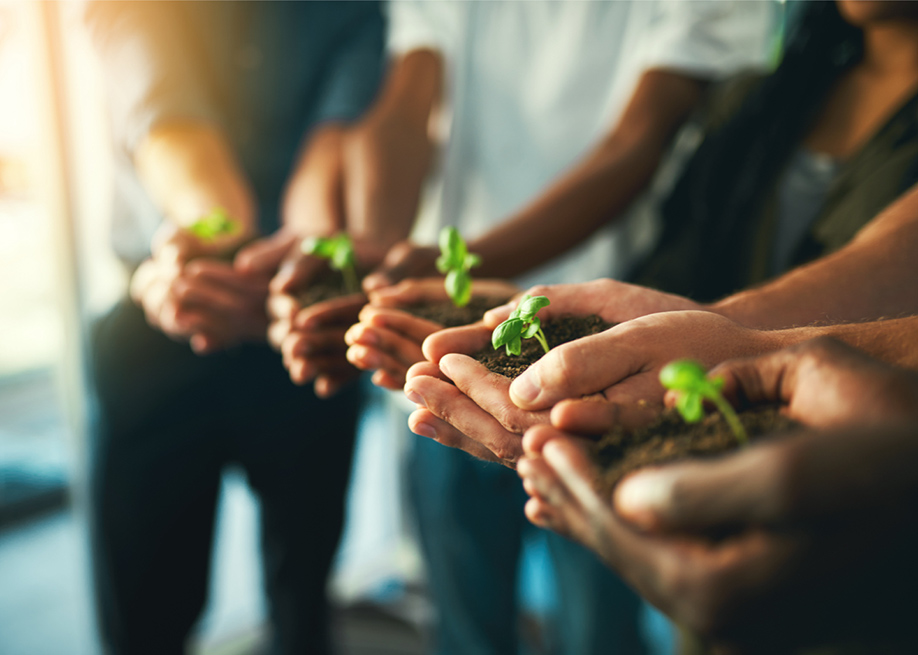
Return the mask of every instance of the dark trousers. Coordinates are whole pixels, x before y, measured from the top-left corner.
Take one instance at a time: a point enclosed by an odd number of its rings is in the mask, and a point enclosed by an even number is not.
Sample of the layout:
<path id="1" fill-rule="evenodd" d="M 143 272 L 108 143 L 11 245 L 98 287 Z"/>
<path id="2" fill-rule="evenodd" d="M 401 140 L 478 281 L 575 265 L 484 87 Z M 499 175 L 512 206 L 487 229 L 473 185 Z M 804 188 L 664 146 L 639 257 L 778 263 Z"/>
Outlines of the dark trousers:
<path id="1" fill-rule="evenodd" d="M 420 540 L 427 568 L 429 589 L 439 615 L 433 652 L 437 655 L 514 655 L 521 651 L 517 631 L 517 574 L 524 529 L 536 529 L 526 522 L 523 509 L 527 497 L 515 472 L 499 465 L 476 460 L 463 452 L 445 447 L 429 439 L 418 437 L 413 450 L 409 475 Z M 557 583 L 558 606 L 553 620 L 558 651 L 564 655 L 644 655 L 648 652 L 639 629 L 640 598 L 590 551 L 556 534 L 547 533 L 547 541 Z"/>
<path id="2" fill-rule="evenodd" d="M 354 387 L 327 401 L 317 399 L 309 388 L 296 387 L 289 380 L 278 355 L 265 346 L 244 346 L 224 353 L 201 357 L 147 325 L 140 310 L 125 300 L 96 325 L 93 335 L 93 371 L 98 407 L 90 448 L 90 496 L 95 581 L 103 640 L 112 653 L 183 653 L 186 640 L 205 603 L 216 505 L 222 470 L 229 464 L 241 465 L 261 503 L 261 539 L 274 653 L 326 653 L 329 649 L 326 579 L 342 527 L 344 498 L 352 451 L 359 400 Z"/>

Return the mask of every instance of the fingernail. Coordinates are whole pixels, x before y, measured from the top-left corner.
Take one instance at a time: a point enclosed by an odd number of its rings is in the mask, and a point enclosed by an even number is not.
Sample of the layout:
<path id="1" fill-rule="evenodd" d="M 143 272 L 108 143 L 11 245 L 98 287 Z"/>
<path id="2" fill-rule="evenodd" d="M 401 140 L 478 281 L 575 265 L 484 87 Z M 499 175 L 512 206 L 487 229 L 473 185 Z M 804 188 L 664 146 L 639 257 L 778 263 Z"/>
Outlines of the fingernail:
<path id="1" fill-rule="evenodd" d="M 540 392 L 540 388 L 532 379 L 533 376 L 524 372 L 520 377 L 516 378 L 511 384 L 509 390 L 510 395 L 515 404 L 520 405 L 520 403 L 529 404 L 533 403 L 538 397 Z"/>
<path id="2" fill-rule="evenodd" d="M 615 493 L 615 507 L 623 515 L 635 522 L 648 527 L 655 522 L 655 515 L 664 512 L 671 502 L 672 496 L 672 477 L 664 472 L 657 472 L 647 471 L 625 479 L 618 487 Z"/>
<path id="3" fill-rule="evenodd" d="M 417 435 L 432 439 L 437 439 L 436 431 L 431 425 L 424 423 L 419 423 L 414 427 L 412 431 Z"/>
<path id="4" fill-rule="evenodd" d="M 411 389 L 405 389 L 405 394 L 409 401 L 421 407 L 425 407 L 426 409 L 426 404 L 424 400 L 415 390 Z"/>

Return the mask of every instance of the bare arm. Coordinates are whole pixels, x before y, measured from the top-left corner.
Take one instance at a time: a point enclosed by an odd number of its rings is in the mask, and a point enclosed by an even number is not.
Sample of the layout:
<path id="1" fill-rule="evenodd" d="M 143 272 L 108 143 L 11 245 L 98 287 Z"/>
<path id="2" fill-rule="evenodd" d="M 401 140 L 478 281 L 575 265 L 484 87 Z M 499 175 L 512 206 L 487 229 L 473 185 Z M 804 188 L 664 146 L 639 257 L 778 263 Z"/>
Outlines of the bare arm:
<path id="1" fill-rule="evenodd" d="M 684 74 L 652 69 L 643 75 L 619 122 L 585 158 L 552 184 L 546 191 L 518 213 L 485 234 L 470 245 L 471 250 L 482 255 L 484 262 L 479 275 L 491 277 L 513 277 L 555 257 L 583 241 L 610 220 L 618 216 L 649 183 L 671 139 L 696 105 L 703 91 L 703 83 Z"/>
<path id="2" fill-rule="evenodd" d="M 711 306 L 712 310 L 751 327 L 764 328 L 778 328 L 822 322 L 851 322 L 907 315 L 918 313 L 918 291 L 914 283 L 918 275 L 918 189 L 913 189 L 864 227 L 848 245 L 837 252 L 794 270 L 763 286 L 736 294 Z"/>

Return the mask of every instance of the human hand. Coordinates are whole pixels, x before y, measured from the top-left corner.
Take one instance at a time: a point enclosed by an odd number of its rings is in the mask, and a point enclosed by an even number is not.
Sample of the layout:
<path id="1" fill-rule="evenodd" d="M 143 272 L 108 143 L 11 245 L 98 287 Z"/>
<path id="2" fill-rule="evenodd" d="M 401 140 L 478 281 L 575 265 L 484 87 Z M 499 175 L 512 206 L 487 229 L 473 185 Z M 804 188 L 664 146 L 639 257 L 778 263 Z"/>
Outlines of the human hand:
<path id="1" fill-rule="evenodd" d="M 584 283 L 534 286 L 505 305 L 490 310 L 483 319 L 484 324 L 492 329 L 507 319 L 518 304 L 523 295 L 548 297 L 552 303 L 540 311 L 539 316 L 543 320 L 569 315 L 578 316 L 597 315 L 609 323 L 621 323 L 646 315 L 661 312 L 705 309 L 701 305 L 682 297 L 631 284 L 609 279 L 598 279 Z"/>
<path id="2" fill-rule="evenodd" d="M 220 246 L 229 254 L 238 247 L 241 236 L 235 235 L 214 240 L 202 241 L 189 232 L 167 222 L 160 228 L 154 241 L 153 256 L 141 264 L 131 280 L 131 297 L 143 308 L 148 322 L 176 340 L 188 341 L 196 353 L 205 354 L 246 342 L 263 340 L 267 319 L 264 307 L 267 294 L 269 275 L 258 270 L 240 271 L 221 257 Z"/>
<path id="3" fill-rule="evenodd" d="M 620 484 L 612 498 L 600 495 L 593 483 L 597 475 L 582 441 L 548 426 L 534 427 L 524 437 L 525 456 L 517 465 L 530 499 L 524 511 L 533 523 L 573 538 L 595 551 L 636 590 L 676 622 L 718 644 L 744 652 L 781 652 L 792 647 L 863 636 L 892 639 L 900 613 L 914 613 L 915 571 L 910 564 L 918 534 L 902 516 L 910 512 L 918 485 L 918 446 L 914 423 L 907 427 L 810 434 L 762 443 L 716 460 L 677 464 L 632 475 Z"/>
<path id="4" fill-rule="evenodd" d="M 391 389 L 402 389 L 405 382 L 405 374 L 410 366 L 425 359 L 420 345 L 427 336 L 443 328 L 439 323 L 414 316 L 399 308 L 419 303 L 450 302 L 442 278 L 406 279 L 395 285 L 374 291 L 369 294 L 370 303 L 361 310 L 360 321 L 351 327 L 344 338 L 350 347 L 347 353 L 347 359 L 361 370 L 374 370 L 373 380 L 376 385 Z M 472 295 L 490 297 L 506 297 L 518 290 L 514 284 L 501 280 L 474 280 L 472 288 Z"/>

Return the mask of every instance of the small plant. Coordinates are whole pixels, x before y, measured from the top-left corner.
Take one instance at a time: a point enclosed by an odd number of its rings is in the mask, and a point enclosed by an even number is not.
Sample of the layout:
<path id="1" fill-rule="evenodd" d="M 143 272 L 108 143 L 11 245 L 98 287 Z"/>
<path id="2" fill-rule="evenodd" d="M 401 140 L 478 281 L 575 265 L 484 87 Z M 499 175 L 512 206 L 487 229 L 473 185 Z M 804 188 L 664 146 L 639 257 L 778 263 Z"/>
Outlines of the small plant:
<path id="1" fill-rule="evenodd" d="M 508 319 L 496 327 L 492 334 L 492 344 L 495 350 L 504 345 L 507 355 L 520 356 L 523 338 L 536 338 L 546 353 L 550 352 L 547 340 L 541 328 L 541 321 L 536 315 L 539 310 L 550 304 L 549 298 L 542 296 L 532 297 L 526 294 Z"/>
<path id="2" fill-rule="evenodd" d="M 677 392 L 676 408 L 687 423 L 695 423 L 703 418 L 703 400 L 707 399 L 713 403 L 721 413 L 740 444 L 744 445 L 748 444 L 748 437 L 743 426 L 734 410 L 721 393 L 724 382 L 723 378 L 709 379 L 704 368 L 698 363 L 692 360 L 676 360 L 666 365 L 660 372 L 660 380 L 664 387 Z"/>
<path id="3" fill-rule="evenodd" d="M 360 292 L 360 285 L 356 270 L 356 257 L 353 243 L 347 233 L 340 233 L 332 237 L 312 237 L 304 240 L 301 246 L 302 253 L 313 255 L 329 260 L 329 264 L 332 269 L 340 271 L 344 279 L 347 289 L 352 293 Z"/>
<path id="4" fill-rule="evenodd" d="M 447 226 L 442 229 L 439 235 L 439 245 L 441 254 L 435 262 L 439 273 L 447 275 L 444 284 L 447 293 L 456 307 L 463 307 L 470 301 L 472 283 L 470 269 L 479 266 L 481 262 L 481 257 L 473 253 L 469 253 L 465 242 L 455 227 Z"/>
<path id="5" fill-rule="evenodd" d="M 230 217 L 226 210 L 220 207 L 215 207 L 207 214 L 200 218 L 188 227 L 188 230 L 203 241 L 212 241 L 221 236 L 230 236 L 238 233 L 241 229 L 240 223 Z"/>

